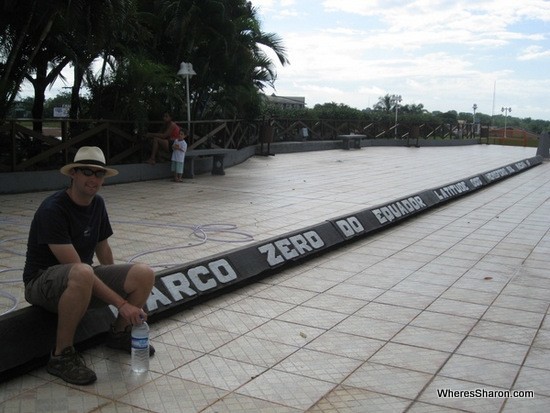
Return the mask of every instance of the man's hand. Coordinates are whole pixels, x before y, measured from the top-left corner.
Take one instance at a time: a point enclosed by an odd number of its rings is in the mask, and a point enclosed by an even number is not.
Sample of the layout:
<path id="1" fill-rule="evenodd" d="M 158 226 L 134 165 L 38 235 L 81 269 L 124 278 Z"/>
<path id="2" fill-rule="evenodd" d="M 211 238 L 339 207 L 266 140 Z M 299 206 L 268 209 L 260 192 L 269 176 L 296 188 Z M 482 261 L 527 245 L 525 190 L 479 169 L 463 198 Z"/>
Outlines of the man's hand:
<path id="1" fill-rule="evenodd" d="M 142 309 L 131 304 L 125 301 L 118 309 L 120 315 L 129 322 L 134 325 L 141 324 L 142 322 L 147 320 L 147 316 L 146 312 Z"/>

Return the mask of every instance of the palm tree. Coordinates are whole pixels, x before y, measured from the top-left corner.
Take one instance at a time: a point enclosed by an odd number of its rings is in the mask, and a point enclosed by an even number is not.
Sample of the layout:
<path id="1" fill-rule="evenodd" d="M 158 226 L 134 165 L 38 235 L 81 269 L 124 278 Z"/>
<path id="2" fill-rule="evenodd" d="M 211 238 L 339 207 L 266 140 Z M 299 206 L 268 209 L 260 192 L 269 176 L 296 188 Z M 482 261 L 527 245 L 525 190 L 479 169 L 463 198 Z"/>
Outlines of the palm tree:
<path id="1" fill-rule="evenodd" d="M 0 118 L 5 117 L 17 94 L 25 76 L 29 71 L 33 63 L 52 27 L 55 20 L 66 1 L 56 0 L 46 2 L 38 0 L 28 1 L 2 0 L 0 4 L 0 51 Z"/>
<path id="2" fill-rule="evenodd" d="M 281 65 L 288 63 L 282 41 L 277 35 L 261 31 L 256 11 L 248 1 L 241 0 L 159 0 L 154 2 L 139 0 L 99 0 L 92 2 L 81 0 L 26 1 L 0 0 L 0 10 L 5 12 L 0 19 L 0 115 L 5 114 L 25 76 L 35 85 L 36 100 L 35 115 L 40 114 L 46 88 L 69 62 L 74 69 L 74 82 L 72 86 L 71 118 L 77 118 L 79 103 L 79 92 L 86 81 L 94 90 L 94 100 L 101 102 L 105 91 L 111 98 L 120 81 L 118 96 L 130 94 L 134 103 L 146 97 L 154 102 L 163 92 L 169 100 L 176 99 L 173 86 L 178 82 L 176 74 L 180 61 L 192 62 L 198 74 L 192 80 L 194 118 L 199 113 L 215 113 L 240 116 L 251 111 L 258 101 L 258 92 L 268 85 L 273 86 L 276 79 L 275 65 L 265 53 L 265 48 L 272 49 Z M 98 56 L 102 58 L 103 64 L 99 74 L 92 73 L 91 65 Z M 145 73 L 156 81 L 141 82 Z M 184 88 L 180 86 L 179 91 L 181 105 Z"/>
<path id="3" fill-rule="evenodd" d="M 372 107 L 376 111 L 380 111 L 388 113 L 395 111 L 396 106 L 400 100 L 400 95 L 394 95 L 386 94 L 385 96 L 379 97 L 379 101 Z"/>

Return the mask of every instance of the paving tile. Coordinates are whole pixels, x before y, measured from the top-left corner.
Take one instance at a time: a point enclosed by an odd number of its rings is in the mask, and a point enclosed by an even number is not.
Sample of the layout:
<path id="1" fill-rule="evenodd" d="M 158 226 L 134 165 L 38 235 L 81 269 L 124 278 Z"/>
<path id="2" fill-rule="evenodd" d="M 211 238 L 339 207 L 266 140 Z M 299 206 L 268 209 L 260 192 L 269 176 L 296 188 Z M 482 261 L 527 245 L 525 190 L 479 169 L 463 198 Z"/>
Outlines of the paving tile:
<path id="1" fill-rule="evenodd" d="M 480 320 L 475 326 L 469 334 L 473 336 L 516 343 L 521 344 L 530 345 L 538 331 L 534 328 L 533 328 L 483 320 Z"/>
<path id="2" fill-rule="evenodd" d="M 525 366 L 536 367 L 538 368 L 550 370 L 550 349 L 541 348 L 537 348 L 533 347 L 529 352 L 525 361 Z"/>
<path id="3" fill-rule="evenodd" d="M 456 412 L 457 410 L 450 408 L 444 407 L 440 405 L 436 405 L 425 403 L 419 402 L 415 402 L 410 409 L 407 410 L 407 412 L 412 413 L 446 413 Z"/>
<path id="4" fill-rule="evenodd" d="M 511 283 L 504 288 L 503 293 L 509 295 L 528 298 L 544 300 L 548 300 L 548 290 L 532 286 L 528 286 Z"/>
<path id="5" fill-rule="evenodd" d="M 409 308 L 424 309 L 434 302 L 434 298 L 429 296 L 424 296 L 413 294 L 390 290 L 382 294 L 375 299 L 374 300 L 375 302 L 388 304 L 393 305 L 398 305 Z"/>
<path id="6" fill-rule="evenodd" d="M 361 308 L 365 306 L 365 301 L 353 298 L 338 296 L 327 293 L 319 294 L 304 302 L 302 306 L 315 308 L 349 315 L 357 312 Z"/>
<path id="7" fill-rule="evenodd" d="M 329 290 L 336 285 L 338 285 L 338 281 L 330 280 L 318 279 L 313 274 L 310 276 L 303 276 L 290 278 L 286 280 L 281 282 L 279 285 L 286 287 L 293 288 L 301 289 L 307 291 L 317 293 L 321 293 Z"/>
<path id="8" fill-rule="evenodd" d="M 362 300 L 367 301 L 373 300 L 385 292 L 384 289 L 360 285 L 354 284 L 349 282 L 347 283 L 342 283 L 335 285 L 327 291 L 330 295 L 340 296 Z"/>
<path id="9" fill-rule="evenodd" d="M 302 325 L 292 322 L 273 319 L 246 334 L 247 337 L 252 337 L 260 339 L 267 340 L 298 347 L 302 347 L 313 340 L 320 335 L 326 330 L 310 326 Z"/>
<path id="10" fill-rule="evenodd" d="M 470 318 L 434 312 L 425 310 L 410 322 L 411 325 L 421 327 L 438 330 L 465 334 L 469 332 L 477 322 L 477 320 Z"/>
<path id="11" fill-rule="evenodd" d="M 396 323 L 364 317 L 361 317 L 352 315 L 334 327 L 335 331 L 367 337 L 380 340 L 389 340 L 403 328 L 405 328 L 403 324 Z"/>
<path id="12" fill-rule="evenodd" d="M 514 296 L 506 295 L 500 295 L 495 301 L 493 305 L 499 307 L 509 308 L 514 309 L 535 312 L 539 312 L 544 314 L 548 310 L 549 304 L 549 300 L 542 300 L 523 297 Z"/>
<path id="13" fill-rule="evenodd" d="M 479 291 L 474 289 L 472 285 L 470 288 L 460 288 L 454 285 L 446 291 L 441 295 L 441 299 L 445 299 L 465 302 L 468 303 L 484 305 L 488 306 L 493 302 L 498 295 L 496 292 Z M 464 285 L 464 287 L 468 287 L 468 285 Z"/>
<path id="14" fill-rule="evenodd" d="M 450 357 L 451 353 L 408 345 L 390 342 L 386 344 L 368 360 L 372 362 L 427 373 L 436 373 Z"/>
<path id="15" fill-rule="evenodd" d="M 469 317 L 477 319 L 481 317 L 487 310 L 487 306 L 485 305 L 468 302 L 453 299 L 441 298 L 437 298 L 428 308 L 429 311 L 465 317 Z"/>
<path id="16" fill-rule="evenodd" d="M 436 350 L 451 352 L 455 350 L 463 339 L 464 335 L 451 332 L 441 331 L 425 328 L 413 326 L 407 326 L 391 339 L 392 342 L 404 344 Z"/>
<path id="17" fill-rule="evenodd" d="M 6 413 L 17 412 L 37 412 L 41 411 L 48 412 L 68 413 L 76 411 L 92 411 L 109 402 L 107 399 L 80 389 L 64 385 L 60 383 L 49 383 L 31 389 L 25 390 L 13 397 L 3 401 L 0 405 L 1 411 Z"/>
<path id="18" fill-rule="evenodd" d="M 439 373 L 439 375 L 456 379 L 473 382 L 490 386 L 505 388 L 510 388 L 521 366 L 513 364 L 455 354 L 447 362 Z"/>
<path id="19" fill-rule="evenodd" d="M 15 377 L 14 379 L 0 383 L 0 403 L 4 402 L 12 397 L 26 392 L 27 391 L 35 388 L 45 384 L 53 380 L 52 375 L 50 380 L 48 377 L 43 378 L 37 377 L 34 375 L 24 375 L 26 376 Z"/>
<path id="20" fill-rule="evenodd" d="M 392 305 L 375 302 L 370 302 L 354 314 L 357 316 L 361 316 L 403 324 L 407 324 L 421 313 L 421 310 L 413 308 L 402 307 L 397 305 Z"/>
<path id="21" fill-rule="evenodd" d="M 260 412 L 265 413 L 300 413 L 304 410 L 281 405 L 264 400 L 233 393 L 224 397 L 200 412 L 205 413 L 256 413 Z"/>
<path id="22" fill-rule="evenodd" d="M 211 354 L 219 357 L 226 358 L 267 368 L 279 362 L 298 350 L 298 347 L 266 340 L 259 339 L 244 335 L 212 352 Z"/>
<path id="23" fill-rule="evenodd" d="M 533 398 L 516 398 L 507 400 L 502 412 L 507 413 L 523 413 L 542 412 L 546 412 L 550 407 L 550 397 L 545 397 L 537 395 Z"/>
<path id="24" fill-rule="evenodd" d="M 434 297 L 438 297 L 448 288 L 443 285 L 439 285 L 431 283 L 427 283 L 420 281 L 413 281 L 408 279 L 399 283 L 391 289 L 395 291 L 407 292 L 407 293 L 424 295 Z"/>
<path id="25" fill-rule="evenodd" d="M 533 342 L 533 346 L 539 348 L 550 349 L 550 331 L 546 330 L 540 329 L 537 333 L 535 338 Z"/>
<path id="26" fill-rule="evenodd" d="M 170 345 L 182 347 L 195 351 L 205 353 L 213 350 L 229 342 L 238 337 L 238 334 L 212 328 L 205 327 L 198 325 L 188 324 L 165 333 L 157 337 L 156 340 Z"/>
<path id="27" fill-rule="evenodd" d="M 178 411 L 199 411 L 210 405 L 226 394 L 226 391 L 169 376 L 164 376 L 132 391 L 120 398 L 120 401 L 126 404 L 143 408 L 149 411 L 170 413 Z"/>
<path id="28" fill-rule="evenodd" d="M 140 408 L 139 407 L 133 406 L 119 402 L 113 402 L 101 406 L 93 412 L 104 413 L 145 413 L 149 411 Z"/>
<path id="29" fill-rule="evenodd" d="M 535 392 L 537 396 L 542 395 L 550 397 L 550 389 L 548 385 L 550 378 L 550 370 L 533 367 L 523 366 L 520 370 L 518 377 L 512 389 L 524 391 L 531 390 Z"/>
<path id="30" fill-rule="evenodd" d="M 456 351 L 457 354 L 467 355 L 480 358 L 516 364 L 522 364 L 529 350 L 529 346 L 507 342 L 469 336 L 462 343 Z"/>
<path id="31" fill-rule="evenodd" d="M 307 326 L 324 329 L 330 329 L 347 317 L 348 315 L 337 312 L 304 306 L 300 306 L 292 309 L 277 317 L 277 320 L 280 320 Z"/>
<path id="32" fill-rule="evenodd" d="M 352 283 L 356 285 L 374 288 L 379 289 L 388 289 L 394 286 L 400 282 L 407 277 L 406 275 L 396 274 L 388 274 L 381 271 L 372 267 L 366 270 L 365 270 L 360 273 L 355 275 L 347 280 L 347 282 Z"/>
<path id="33" fill-rule="evenodd" d="M 385 341 L 373 339 L 356 335 L 331 330 L 324 333 L 305 345 L 305 348 L 327 353 L 339 355 L 364 361 L 368 359 L 385 344 Z M 347 343 L 344 345 L 341 343 Z"/>
<path id="34" fill-rule="evenodd" d="M 417 396 L 433 376 L 430 374 L 374 363 L 369 361 L 365 363 L 350 375 L 342 384 L 346 386 L 357 387 L 376 392 L 386 394 L 413 399 Z"/>
<path id="35" fill-rule="evenodd" d="M 351 358 L 329 353 L 316 351 L 308 349 L 300 349 L 273 367 L 274 369 L 308 377 L 338 384 L 342 382 L 349 374 L 362 364 L 362 361 Z"/>
<path id="36" fill-rule="evenodd" d="M 251 315 L 255 315 L 260 317 L 273 318 L 285 312 L 294 307 L 294 305 L 286 302 L 280 302 L 276 300 L 270 300 L 259 297 L 248 297 L 233 304 L 229 304 L 226 308 L 228 310 Z"/>
<path id="37" fill-rule="evenodd" d="M 280 285 L 273 285 L 265 288 L 253 294 L 256 297 L 272 300 L 280 301 L 286 303 L 297 305 L 301 304 L 305 302 L 318 295 L 317 293 L 308 291 L 301 289 L 285 287 Z"/>
<path id="38" fill-rule="evenodd" d="M 268 370 L 243 386 L 236 391 L 237 393 L 294 408 L 306 410 L 333 388 L 334 384 L 327 382 L 285 372 L 273 370 Z"/>
<path id="39" fill-rule="evenodd" d="M 191 324 L 214 329 L 223 330 L 233 333 L 239 334 L 243 334 L 269 321 L 269 318 L 267 318 L 220 309 L 193 321 Z"/>
<path id="40" fill-rule="evenodd" d="M 345 386 L 339 386 L 324 397 L 308 410 L 308 412 L 315 413 L 341 412 L 358 413 L 390 413 L 404 411 L 411 401 L 406 399 L 373 392 L 364 389 Z"/>
<path id="41" fill-rule="evenodd" d="M 483 316 L 483 320 L 498 322 L 521 326 L 525 327 L 538 328 L 543 320 L 544 314 L 527 311 L 506 308 L 498 307 L 491 307 Z"/>
<path id="42" fill-rule="evenodd" d="M 166 344 L 161 342 L 155 342 L 154 344 L 156 351 L 154 357 L 150 358 L 149 369 L 153 372 L 161 373 L 165 374 L 170 372 L 175 369 L 188 363 L 203 355 L 204 353 L 173 345 Z M 131 364 L 131 357 L 115 350 L 116 358 L 109 357 L 110 361 L 112 358 L 120 363 Z"/>
<path id="43" fill-rule="evenodd" d="M 224 390 L 232 391 L 246 383 L 256 376 L 264 372 L 265 368 L 246 363 L 210 355 L 204 355 L 170 373 L 171 376 L 179 377 L 179 378 L 197 383 L 215 387 Z"/>

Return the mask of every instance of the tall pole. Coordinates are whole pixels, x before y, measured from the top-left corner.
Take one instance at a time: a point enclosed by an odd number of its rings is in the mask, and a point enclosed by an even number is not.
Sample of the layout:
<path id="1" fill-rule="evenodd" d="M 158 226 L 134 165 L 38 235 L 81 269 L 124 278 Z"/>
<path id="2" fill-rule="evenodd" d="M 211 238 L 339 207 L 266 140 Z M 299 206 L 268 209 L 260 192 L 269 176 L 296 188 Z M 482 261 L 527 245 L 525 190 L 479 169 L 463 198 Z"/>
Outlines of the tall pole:
<path id="1" fill-rule="evenodd" d="M 475 116 L 477 108 L 478 107 L 476 103 L 474 103 L 473 106 L 473 121 L 472 126 L 473 128 L 472 133 L 473 131 L 473 135 L 475 138 L 476 130 L 476 118 Z"/>
<path id="2" fill-rule="evenodd" d="M 511 107 L 502 107 L 501 110 L 501 112 L 505 113 L 505 117 L 504 132 L 504 137 L 506 140 L 507 136 L 507 119 L 508 113 L 512 111 Z"/>
<path id="3" fill-rule="evenodd" d="M 187 133 L 190 134 L 191 132 L 191 122 L 190 99 L 189 80 L 189 74 L 185 74 L 186 80 L 186 88 L 187 108 Z"/>
<path id="4" fill-rule="evenodd" d="M 402 98 L 399 94 L 395 99 L 395 126 L 394 135 L 396 140 L 398 137 L 398 131 L 397 127 L 398 123 L 397 124 L 398 108 L 399 102 L 401 102 Z"/>
<path id="5" fill-rule="evenodd" d="M 190 95 L 189 78 L 197 73 L 194 71 L 191 63 L 182 62 L 180 65 L 180 68 L 177 74 L 185 77 L 186 83 L 186 92 L 187 114 L 187 123 L 188 133 L 191 133 L 191 122 L 190 99 Z"/>

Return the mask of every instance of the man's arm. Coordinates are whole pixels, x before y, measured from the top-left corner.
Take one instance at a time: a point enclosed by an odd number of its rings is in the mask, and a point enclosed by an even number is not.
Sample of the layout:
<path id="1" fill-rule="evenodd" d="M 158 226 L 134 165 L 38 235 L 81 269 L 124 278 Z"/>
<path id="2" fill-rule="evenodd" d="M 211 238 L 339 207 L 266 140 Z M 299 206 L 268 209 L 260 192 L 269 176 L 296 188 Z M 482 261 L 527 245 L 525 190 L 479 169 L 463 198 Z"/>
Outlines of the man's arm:
<path id="1" fill-rule="evenodd" d="M 92 294 L 108 304 L 111 304 L 118 308 L 122 316 L 129 321 L 133 323 L 140 323 L 140 317 L 146 316 L 141 309 L 132 305 L 124 305 L 127 301 L 106 285 L 95 275 Z M 72 244 L 49 244 L 50 249 L 61 265 L 62 264 L 81 263 L 80 257 Z M 113 264 L 113 258 L 112 252 L 107 240 L 105 240 L 97 244 L 96 251 L 97 257 L 101 264 Z"/>
<path id="2" fill-rule="evenodd" d="M 50 249 L 60 264 L 81 263 L 81 259 L 76 250 L 72 244 L 49 244 Z"/>
<path id="3" fill-rule="evenodd" d="M 97 244 L 95 251 L 96 256 L 101 265 L 110 265 L 114 264 L 114 260 L 112 251 L 107 239 L 105 239 Z"/>

